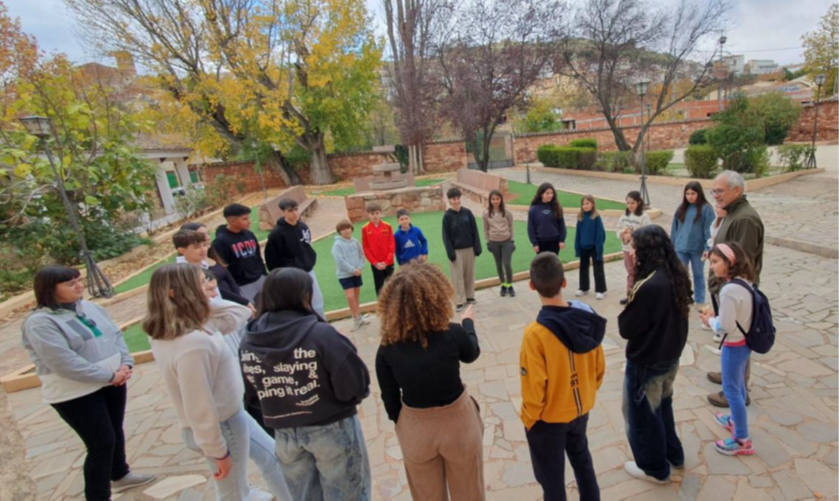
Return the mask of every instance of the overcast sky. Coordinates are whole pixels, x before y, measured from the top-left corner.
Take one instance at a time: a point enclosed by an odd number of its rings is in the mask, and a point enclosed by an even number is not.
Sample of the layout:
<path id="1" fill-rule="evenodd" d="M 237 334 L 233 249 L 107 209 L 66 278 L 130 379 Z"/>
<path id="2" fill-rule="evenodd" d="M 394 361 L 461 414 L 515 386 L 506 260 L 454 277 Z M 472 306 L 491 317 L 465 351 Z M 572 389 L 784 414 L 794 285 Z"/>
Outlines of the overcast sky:
<path id="1" fill-rule="evenodd" d="M 772 59 L 781 64 L 792 64 L 804 61 L 800 38 L 802 34 L 815 28 L 820 17 L 826 13 L 831 0 L 731 0 L 734 6 L 730 16 L 730 27 L 727 33 L 728 42 L 725 47 L 727 53 L 744 55 L 746 59 Z M 66 12 L 62 0 L 5 0 L 12 16 L 20 19 L 24 31 L 35 36 L 41 48 L 48 52 L 64 52 L 72 60 L 79 63 L 98 61 L 111 64 L 107 57 L 104 61 L 100 56 L 87 53 L 73 33 L 73 20 Z M 376 19 L 378 33 L 383 34 L 382 23 L 383 15 L 382 0 L 366 0 L 369 9 Z M 570 0 L 572 4 L 582 0 Z"/>

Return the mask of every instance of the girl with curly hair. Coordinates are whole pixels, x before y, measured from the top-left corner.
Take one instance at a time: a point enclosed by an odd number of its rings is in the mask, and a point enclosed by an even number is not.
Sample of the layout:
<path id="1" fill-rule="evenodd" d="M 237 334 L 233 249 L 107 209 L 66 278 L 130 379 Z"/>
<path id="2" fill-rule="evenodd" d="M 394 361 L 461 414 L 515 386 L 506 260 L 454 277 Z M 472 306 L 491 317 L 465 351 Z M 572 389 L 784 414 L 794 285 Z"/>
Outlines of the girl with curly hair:
<path id="1" fill-rule="evenodd" d="M 679 366 L 679 359 L 687 339 L 691 294 L 690 281 L 686 269 L 676 255 L 672 242 L 660 226 L 650 225 L 635 230 L 631 236 L 635 252 L 635 283 L 630 291 L 626 307 L 618 318 L 620 336 L 627 340 L 626 353 L 627 360 L 623 396 L 623 408 L 628 439 L 635 461 L 626 462 L 625 468 L 630 475 L 640 479 L 660 484 L 669 482 L 671 465 L 679 469 L 684 463 L 684 451 L 676 432 L 672 405 L 673 385 Z"/>
<path id="2" fill-rule="evenodd" d="M 378 315 L 381 320 L 382 342 L 376 357 L 376 370 L 383 402 L 389 418 L 396 423 L 396 432 L 403 455 L 412 499 L 433 500 L 458 499 L 485 500 L 482 453 L 483 424 L 477 402 L 468 395 L 460 376 L 460 362 L 471 363 L 478 358 L 480 351 L 474 325 L 474 315 L 471 305 L 462 313 L 462 325 L 448 322 L 453 313 L 451 303 L 452 287 L 442 272 L 432 264 L 414 262 L 400 268 L 383 289 L 378 305 Z"/>

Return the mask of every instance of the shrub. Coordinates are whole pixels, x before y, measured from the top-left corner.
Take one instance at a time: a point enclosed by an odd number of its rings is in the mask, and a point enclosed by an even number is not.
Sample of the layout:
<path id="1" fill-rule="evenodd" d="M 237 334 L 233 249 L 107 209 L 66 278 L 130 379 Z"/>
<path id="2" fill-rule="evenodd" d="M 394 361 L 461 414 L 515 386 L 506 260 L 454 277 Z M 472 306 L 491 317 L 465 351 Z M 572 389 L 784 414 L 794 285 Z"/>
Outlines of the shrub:
<path id="1" fill-rule="evenodd" d="M 780 159 L 780 162 L 786 172 L 794 172 L 802 169 L 814 148 L 810 145 L 794 145 L 783 145 L 778 147 L 778 155 Z"/>
<path id="2" fill-rule="evenodd" d="M 596 139 L 590 138 L 584 138 L 580 139 L 572 140 L 568 145 L 572 147 L 583 148 L 591 148 L 596 150 L 598 148 Z"/>
<path id="3" fill-rule="evenodd" d="M 594 167 L 597 157 L 596 150 L 589 148 L 542 146 L 537 151 L 537 156 L 540 162 L 547 167 L 552 167 L 572 169 L 590 170 Z"/>
<path id="4" fill-rule="evenodd" d="M 741 173 L 751 173 L 756 169 L 755 161 L 759 161 L 760 151 L 766 149 L 763 143 L 764 132 L 762 128 L 724 124 L 720 124 L 707 132 L 708 145 L 712 146 L 723 163 L 724 169 L 731 170 Z"/>
<path id="5" fill-rule="evenodd" d="M 706 145 L 695 145 L 687 148 L 684 154 L 686 168 L 692 178 L 710 179 L 713 175 L 717 167 L 718 157 L 716 152 L 713 147 Z"/>
<path id="6" fill-rule="evenodd" d="M 799 119 L 801 111 L 801 105 L 779 92 L 773 92 L 754 97 L 749 100 L 749 112 L 754 114 L 762 121 L 765 135 L 765 143 L 769 145 L 778 145 L 782 144 L 789 131 Z"/>
<path id="7" fill-rule="evenodd" d="M 649 175 L 657 175 L 666 171 L 667 166 L 673 158 L 674 154 L 673 150 L 661 150 L 657 151 L 646 151 L 644 154 L 646 169 L 646 173 Z"/>
<path id="8" fill-rule="evenodd" d="M 203 187 L 195 186 L 190 186 L 185 190 L 184 194 L 177 197 L 175 201 L 176 210 L 185 217 L 190 218 L 200 214 L 213 205 L 206 192 Z"/>
<path id="9" fill-rule="evenodd" d="M 630 152 L 624 152 L 619 151 L 615 152 L 599 152 L 597 155 L 596 166 L 597 170 L 609 172 L 621 173 L 628 169 L 632 170 L 632 156 Z"/>
<path id="10" fill-rule="evenodd" d="M 706 133 L 708 129 L 698 129 L 691 134 L 689 138 L 689 145 L 702 145 L 707 144 Z"/>
<path id="11" fill-rule="evenodd" d="M 205 187 L 207 199 L 213 207 L 220 207 L 229 201 L 228 199 L 236 193 L 243 196 L 246 186 L 244 182 L 228 175 L 221 174 L 215 177 L 212 183 Z"/>

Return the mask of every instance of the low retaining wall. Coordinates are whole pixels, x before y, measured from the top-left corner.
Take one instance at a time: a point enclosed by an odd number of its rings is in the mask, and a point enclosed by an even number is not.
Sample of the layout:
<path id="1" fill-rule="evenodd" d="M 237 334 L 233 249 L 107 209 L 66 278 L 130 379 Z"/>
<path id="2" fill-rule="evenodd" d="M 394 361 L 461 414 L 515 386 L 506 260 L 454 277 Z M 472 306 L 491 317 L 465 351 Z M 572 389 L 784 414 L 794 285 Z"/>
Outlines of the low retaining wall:
<path id="1" fill-rule="evenodd" d="M 442 185 L 431 187 L 413 187 L 377 192 L 371 192 L 345 196 L 348 217 L 353 223 L 367 219 L 366 208 L 370 203 L 376 203 L 382 208 L 382 216 L 394 216 L 399 209 L 407 209 L 410 213 L 444 211 L 445 207 L 443 196 Z"/>
<path id="2" fill-rule="evenodd" d="M 627 174 L 606 172 L 543 167 L 535 167 L 531 166 L 530 169 L 542 172 L 549 172 L 566 175 L 571 175 L 632 182 L 640 179 L 640 174 Z M 785 182 L 800 176 L 826 172 L 824 168 L 806 169 L 793 172 L 753 179 L 746 181 L 746 192 L 754 191 Z M 710 189 L 713 184 L 713 179 L 703 179 L 663 176 L 647 176 L 647 182 L 654 184 L 677 186 L 683 186 L 690 181 L 698 181 L 703 188 Z"/>

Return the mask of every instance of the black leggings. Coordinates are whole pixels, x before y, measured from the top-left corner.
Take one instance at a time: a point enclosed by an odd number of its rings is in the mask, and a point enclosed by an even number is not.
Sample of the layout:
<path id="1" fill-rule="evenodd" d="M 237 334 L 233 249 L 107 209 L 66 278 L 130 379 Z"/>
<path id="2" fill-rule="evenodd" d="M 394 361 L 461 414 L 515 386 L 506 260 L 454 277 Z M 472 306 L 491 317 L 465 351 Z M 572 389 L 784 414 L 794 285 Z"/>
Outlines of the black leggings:
<path id="1" fill-rule="evenodd" d="M 79 436 L 87 448 L 87 454 L 84 465 L 85 497 L 88 501 L 107 501 L 111 499 L 111 489 L 110 482 L 118 480 L 126 476 L 130 470 L 126 460 L 123 425 L 127 396 L 127 386 L 108 386 L 88 395 L 64 402 L 51 404 L 61 417 Z"/>
<path id="2" fill-rule="evenodd" d="M 560 240 L 555 240 L 545 241 L 539 240 L 537 243 L 539 247 L 539 252 L 551 252 L 558 255 L 560 251 Z"/>

